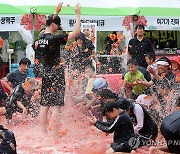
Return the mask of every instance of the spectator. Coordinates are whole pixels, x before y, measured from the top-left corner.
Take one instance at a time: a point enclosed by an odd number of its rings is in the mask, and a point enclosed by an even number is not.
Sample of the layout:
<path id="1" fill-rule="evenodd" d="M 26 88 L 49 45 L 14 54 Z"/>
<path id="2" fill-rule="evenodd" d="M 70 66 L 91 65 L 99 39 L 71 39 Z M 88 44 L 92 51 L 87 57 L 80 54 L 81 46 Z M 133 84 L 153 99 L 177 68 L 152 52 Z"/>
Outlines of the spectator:
<path id="1" fill-rule="evenodd" d="M 153 55 L 155 55 L 154 50 L 153 52 L 151 41 L 149 39 L 145 38 L 144 37 L 145 27 L 142 25 L 140 24 L 135 27 L 135 29 L 136 37 L 130 40 L 129 43 L 128 48 L 128 52 L 127 59 L 129 60 L 130 58 L 138 60 L 137 61 L 139 66 L 146 68 L 147 68 L 148 65 L 147 64 L 145 58 L 145 54 L 150 53 Z"/>

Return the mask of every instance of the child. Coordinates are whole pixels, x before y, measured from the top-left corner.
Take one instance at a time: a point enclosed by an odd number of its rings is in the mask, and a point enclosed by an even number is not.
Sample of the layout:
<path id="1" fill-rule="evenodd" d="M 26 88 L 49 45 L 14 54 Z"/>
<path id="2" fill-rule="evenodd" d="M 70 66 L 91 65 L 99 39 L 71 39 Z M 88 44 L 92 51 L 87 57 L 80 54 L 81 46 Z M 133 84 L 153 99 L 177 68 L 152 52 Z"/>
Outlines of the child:
<path id="1" fill-rule="evenodd" d="M 145 86 L 137 82 L 138 80 L 145 81 L 146 83 L 146 79 L 145 79 L 143 74 L 138 70 L 138 62 L 134 59 L 129 59 L 127 63 L 128 68 L 128 72 L 126 73 L 124 77 L 125 83 L 125 87 L 126 91 L 128 90 L 132 90 L 132 95 L 130 96 L 132 99 L 136 99 L 138 95 L 140 95 L 146 88 Z"/>
<path id="2" fill-rule="evenodd" d="M 97 98 L 98 93 L 102 90 L 107 88 L 108 87 L 108 83 L 102 78 L 96 78 L 95 80 L 94 78 L 92 90 L 93 94 L 92 98 L 90 99 L 92 100 L 87 101 L 87 104 L 85 106 L 86 109 L 90 109 L 90 113 L 91 111 L 93 115 L 97 117 L 96 118 L 99 120 L 102 120 L 102 116 L 101 112 L 102 113 L 100 108 L 101 104 L 101 103 Z"/>
<path id="3" fill-rule="evenodd" d="M 132 120 L 135 124 L 134 129 L 135 134 L 137 135 L 137 139 L 140 141 L 140 145 L 142 146 L 146 146 L 145 145 L 149 143 L 147 142 L 151 139 L 155 141 L 156 138 L 158 134 L 158 129 L 157 125 L 152 118 L 146 109 L 139 104 L 134 104 L 130 101 L 125 98 L 124 99 L 120 98 L 122 99 L 118 99 L 116 102 L 120 108 L 127 111 L 127 112 L 130 116 Z"/>
<path id="4" fill-rule="evenodd" d="M 29 104 L 30 98 L 25 98 L 29 96 L 30 96 L 31 92 L 36 88 L 36 80 L 32 78 L 28 79 L 25 79 L 27 80 L 23 83 L 17 86 L 16 87 L 13 91 L 13 92 L 9 100 L 9 101 L 6 102 L 6 107 L 5 105 L 6 110 L 6 114 L 5 114 L 7 119 L 12 119 L 12 117 L 13 113 L 18 112 L 20 112 L 26 115 L 29 112 L 30 108 L 30 102 Z"/>
<path id="5" fill-rule="evenodd" d="M 130 118 L 126 112 L 119 108 L 118 104 L 113 102 L 107 102 L 104 107 L 103 110 L 103 114 L 114 121 L 110 122 L 107 122 L 97 121 L 95 117 L 92 117 L 92 119 L 90 119 L 90 124 L 94 125 L 94 126 L 103 131 L 109 133 L 113 133 L 114 131 L 114 135 L 113 139 L 114 141 L 115 142 L 111 143 L 111 148 L 106 151 L 108 154 L 116 152 L 131 152 L 132 149 L 128 143 L 129 139 L 135 136 L 132 123 Z"/>
<path id="6" fill-rule="evenodd" d="M 97 98 L 96 96 L 97 100 L 96 98 L 97 102 L 96 100 L 97 103 L 91 106 L 91 110 L 92 108 L 91 112 L 94 113 L 94 114 L 97 119 L 98 120 L 102 120 L 103 118 L 102 110 L 105 104 L 110 101 L 114 102 L 118 99 L 118 95 L 110 90 L 111 89 L 102 89 L 101 91 L 97 93 Z"/>
<path id="7" fill-rule="evenodd" d="M 153 55 L 150 53 L 146 54 L 145 53 L 145 58 L 146 62 L 148 65 L 147 70 L 152 69 L 157 73 L 157 65 L 155 61 L 156 60 L 155 55 Z M 151 77 L 153 77 L 152 74 Z"/>

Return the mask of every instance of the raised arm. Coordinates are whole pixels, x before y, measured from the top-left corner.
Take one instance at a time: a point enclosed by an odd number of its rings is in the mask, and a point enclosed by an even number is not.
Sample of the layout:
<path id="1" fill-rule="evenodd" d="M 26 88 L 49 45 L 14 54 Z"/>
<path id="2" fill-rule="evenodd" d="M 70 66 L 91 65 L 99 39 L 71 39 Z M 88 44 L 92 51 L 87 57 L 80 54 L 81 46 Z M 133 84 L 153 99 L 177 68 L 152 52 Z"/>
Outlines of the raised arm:
<path id="1" fill-rule="evenodd" d="M 76 19 L 76 23 L 74 27 L 74 30 L 73 31 L 69 33 L 68 40 L 70 40 L 74 38 L 80 34 L 80 4 L 78 4 L 80 3 L 76 4 L 75 9 Z"/>
<path id="2" fill-rule="evenodd" d="M 59 3 L 57 7 L 56 6 L 55 14 L 59 14 L 61 10 L 63 2 Z"/>

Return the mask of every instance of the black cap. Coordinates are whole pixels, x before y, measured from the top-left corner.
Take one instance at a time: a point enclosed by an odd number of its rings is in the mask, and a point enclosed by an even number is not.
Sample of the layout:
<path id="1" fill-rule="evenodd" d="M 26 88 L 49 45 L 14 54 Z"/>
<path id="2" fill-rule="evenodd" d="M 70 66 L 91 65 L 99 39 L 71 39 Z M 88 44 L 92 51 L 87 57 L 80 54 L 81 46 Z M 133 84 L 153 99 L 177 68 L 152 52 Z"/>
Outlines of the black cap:
<path id="1" fill-rule="evenodd" d="M 58 30 L 62 30 L 61 25 L 61 21 L 60 17 L 56 14 L 53 14 L 49 15 L 46 21 L 46 25 L 49 26 L 52 24 L 50 23 L 56 23 L 54 24 L 58 25 Z"/>

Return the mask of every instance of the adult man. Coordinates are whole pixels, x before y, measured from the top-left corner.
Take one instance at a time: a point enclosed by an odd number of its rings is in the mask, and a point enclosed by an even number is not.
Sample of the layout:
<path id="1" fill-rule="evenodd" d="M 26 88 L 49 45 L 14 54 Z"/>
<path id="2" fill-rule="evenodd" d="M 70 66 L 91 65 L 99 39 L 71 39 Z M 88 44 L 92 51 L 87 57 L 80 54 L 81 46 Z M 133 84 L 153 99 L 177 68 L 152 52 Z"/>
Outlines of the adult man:
<path id="1" fill-rule="evenodd" d="M 27 77 L 27 72 L 31 64 L 31 61 L 27 58 L 22 58 L 19 63 L 19 68 L 15 70 L 14 70 L 7 74 L 7 75 L 3 80 L 4 85 L 10 92 L 11 94 L 13 90 L 17 85 L 18 85 L 23 82 L 24 82 Z M 11 82 L 12 86 L 11 88 L 8 83 L 9 82 Z"/>
<path id="2" fill-rule="evenodd" d="M 150 40 L 146 38 L 144 38 L 144 34 L 145 28 L 143 25 L 140 24 L 136 26 L 135 31 L 136 37 L 130 40 L 129 43 L 128 48 L 128 52 L 127 59 L 130 59 L 131 56 L 132 59 L 136 59 L 138 62 L 139 66 L 141 66 L 145 68 L 147 68 L 147 66 L 148 66 L 146 62 L 145 57 L 144 55 L 148 53 L 152 53 L 153 55 L 155 54 L 152 48 L 152 45 Z"/>
<path id="3" fill-rule="evenodd" d="M 59 117 L 60 107 L 64 105 L 65 83 L 64 69 L 62 64 L 61 61 L 60 49 L 60 45 L 65 45 L 67 41 L 72 39 L 79 35 L 80 33 L 80 6 L 78 3 L 75 7 L 76 21 L 73 32 L 69 33 L 70 34 L 65 33 L 61 34 L 52 34 L 58 31 L 58 29 L 61 29 L 60 24 L 61 26 L 61 21 L 60 17 L 56 14 L 52 14 L 48 16 L 48 18 L 46 22 L 46 27 L 45 31 L 35 43 L 34 49 L 42 52 L 42 56 L 44 60 L 44 70 L 42 78 L 41 104 L 40 111 L 40 121 L 42 132 L 46 134 L 47 132 L 46 126 L 48 122 L 47 121 L 47 114 L 49 110 L 50 107 L 52 107 L 52 126 L 53 134 L 56 136 L 58 132 L 59 122 Z M 58 6 L 60 11 L 61 10 L 62 4 L 61 2 Z M 58 13 L 60 12 L 59 10 Z"/>

